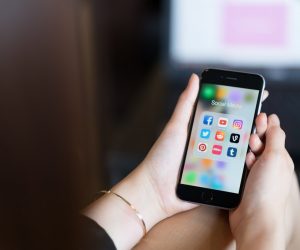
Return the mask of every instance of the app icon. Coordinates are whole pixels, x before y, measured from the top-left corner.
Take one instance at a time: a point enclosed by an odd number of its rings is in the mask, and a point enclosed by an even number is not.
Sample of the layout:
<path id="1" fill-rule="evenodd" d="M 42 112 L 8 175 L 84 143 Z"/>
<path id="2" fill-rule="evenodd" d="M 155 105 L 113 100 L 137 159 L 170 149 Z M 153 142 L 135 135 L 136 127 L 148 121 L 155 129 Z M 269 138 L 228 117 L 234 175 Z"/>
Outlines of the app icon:
<path id="1" fill-rule="evenodd" d="M 218 100 L 222 100 L 226 97 L 227 93 L 228 92 L 226 87 L 219 87 L 217 88 L 216 99 Z"/>
<path id="2" fill-rule="evenodd" d="M 201 91 L 201 96 L 206 100 L 210 100 L 214 98 L 215 97 L 216 89 L 215 85 L 208 84 L 204 84 Z"/>
<path id="3" fill-rule="evenodd" d="M 188 184 L 192 184 L 195 183 L 196 179 L 197 179 L 197 175 L 195 171 L 188 171 L 186 172 L 185 172 L 183 176 L 184 182 Z"/>
<path id="4" fill-rule="evenodd" d="M 237 153 L 237 148 L 231 147 L 229 147 L 227 151 L 227 156 L 232 157 L 236 157 Z"/>
<path id="5" fill-rule="evenodd" d="M 220 117 L 218 121 L 218 126 L 221 127 L 227 127 L 228 123 L 228 119 L 226 118 Z"/>
<path id="6" fill-rule="evenodd" d="M 210 130 L 208 129 L 202 129 L 200 133 L 200 137 L 206 139 L 208 139 L 210 136 Z"/>
<path id="7" fill-rule="evenodd" d="M 225 136 L 225 132 L 223 131 L 217 131 L 215 135 L 215 140 L 222 141 L 224 140 Z"/>
<path id="8" fill-rule="evenodd" d="M 208 173 L 204 173 L 200 176 L 199 181 L 201 185 L 209 186 L 211 182 L 211 177 Z"/>
<path id="9" fill-rule="evenodd" d="M 226 162 L 224 161 L 216 161 L 216 166 L 221 169 L 224 169 L 226 166 Z"/>
<path id="10" fill-rule="evenodd" d="M 209 159 L 201 159 L 201 165 L 204 167 L 202 168 L 209 169 L 211 168 L 213 164 L 213 160 Z"/>
<path id="11" fill-rule="evenodd" d="M 211 183 L 211 188 L 221 190 L 223 189 L 223 181 L 221 176 L 213 176 Z"/>
<path id="12" fill-rule="evenodd" d="M 243 126 L 243 121 L 241 120 L 234 120 L 233 123 L 233 128 L 239 130 L 241 130 Z"/>
<path id="13" fill-rule="evenodd" d="M 222 146 L 220 145 L 213 145 L 212 152 L 213 154 L 220 155 L 222 152 Z"/>
<path id="14" fill-rule="evenodd" d="M 207 149 L 207 144 L 205 143 L 199 143 L 198 146 L 198 150 L 201 152 L 205 152 Z"/>
<path id="15" fill-rule="evenodd" d="M 245 96 L 244 98 L 247 103 L 250 103 L 254 101 L 255 97 L 255 96 L 252 92 L 248 92 Z"/>
<path id="16" fill-rule="evenodd" d="M 205 115 L 203 120 L 203 124 L 206 125 L 212 125 L 213 121 L 213 116 Z"/>
<path id="17" fill-rule="evenodd" d="M 243 92 L 240 90 L 232 90 L 230 93 L 228 98 L 231 103 L 233 103 L 237 104 L 241 103 L 243 96 Z"/>
<path id="18" fill-rule="evenodd" d="M 240 137 L 240 135 L 238 134 L 232 133 L 230 136 L 230 142 L 233 143 L 239 143 Z"/>

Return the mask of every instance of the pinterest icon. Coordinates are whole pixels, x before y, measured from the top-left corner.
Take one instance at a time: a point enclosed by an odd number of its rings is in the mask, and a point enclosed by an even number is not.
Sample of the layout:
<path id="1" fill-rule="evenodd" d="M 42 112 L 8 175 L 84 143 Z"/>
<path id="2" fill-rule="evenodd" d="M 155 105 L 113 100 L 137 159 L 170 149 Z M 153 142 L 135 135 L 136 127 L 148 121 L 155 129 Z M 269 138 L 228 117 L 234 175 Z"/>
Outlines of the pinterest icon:
<path id="1" fill-rule="evenodd" d="M 205 143 L 199 143 L 198 146 L 198 150 L 201 152 L 205 152 L 207 149 L 207 144 Z"/>
<path id="2" fill-rule="evenodd" d="M 243 121 L 241 120 L 234 120 L 233 123 L 233 128 L 239 130 L 241 130 L 243 126 Z"/>

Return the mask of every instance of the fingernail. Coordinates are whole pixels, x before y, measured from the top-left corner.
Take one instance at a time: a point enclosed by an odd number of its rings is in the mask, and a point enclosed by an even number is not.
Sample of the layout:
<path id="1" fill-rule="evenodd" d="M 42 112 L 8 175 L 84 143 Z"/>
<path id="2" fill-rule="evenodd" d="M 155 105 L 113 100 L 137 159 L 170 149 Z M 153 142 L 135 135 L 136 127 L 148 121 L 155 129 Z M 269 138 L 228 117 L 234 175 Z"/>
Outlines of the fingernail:
<path id="1" fill-rule="evenodd" d="M 194 80 L 198 80 L 198 75 L 194 73 L 193 72 L 189 79 L 188 84 L 187 83 L 186 89 L 188 89 L 190 85 L 191 85 Z"/>
<path id="2" fill-rule="evenodd" d="M 263 112 L 259 114 L 263 117 L 263 121 L 266 122 L 267 120 L 267 114 L 264 112 Z"/>
<path id="3" fill-rule="evenodd" d="M 266 89 L 263 93 L 262 99 L 262 103 L 264 101 L 268 98 L 269 94 L 269 93 Z"/>
<path id="4" fill-rule="evenodd" d="M 268 90 L 264 90 L 264 93 L 267 98 L 269 95 L 269 91 Z"/>
<path id="5" fill-rule="evenodd" d="M 198 75 L 194 73 L 193 72 L 190 78 L 190 80 L 195 80 L 193 79 L 198 78 Z"/>
<path id="6" fill-rule="evenodd" d="M 269 116 L 268 119 L 269 126 L 280 126 L 280 121 L 277 115 L 275 114 L 273 114 Z"/>

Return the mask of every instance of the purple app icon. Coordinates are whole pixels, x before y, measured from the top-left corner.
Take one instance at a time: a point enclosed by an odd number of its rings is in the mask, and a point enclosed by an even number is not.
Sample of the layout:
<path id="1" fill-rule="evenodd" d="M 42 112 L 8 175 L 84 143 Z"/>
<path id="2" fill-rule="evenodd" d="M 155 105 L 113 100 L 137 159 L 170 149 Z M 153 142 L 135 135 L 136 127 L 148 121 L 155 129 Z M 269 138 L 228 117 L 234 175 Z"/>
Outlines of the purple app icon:
<path id="1" fill-rule="evenodd" d="M 226 162 L 224 161 L 216 161 L 216 166 L 221 169 L 224 169 L 226 166 Z"/>
<path id="2" fill-rule="evenodd" d="M 243 97 L 242 91 L 238 90 L 232 90 L 229 95 L 229 101 L 233 103 L 240 103 Z"/>

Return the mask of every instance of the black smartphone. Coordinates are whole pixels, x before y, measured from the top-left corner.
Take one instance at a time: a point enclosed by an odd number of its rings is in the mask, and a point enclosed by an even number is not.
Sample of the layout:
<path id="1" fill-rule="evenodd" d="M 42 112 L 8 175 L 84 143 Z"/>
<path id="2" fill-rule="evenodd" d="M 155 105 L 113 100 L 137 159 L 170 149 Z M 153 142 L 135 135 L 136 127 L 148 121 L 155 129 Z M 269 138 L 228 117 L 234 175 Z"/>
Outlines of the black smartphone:
<path id="1" fill-rule="evenodd" d="M 245 164 L 246 155 L 249 150 L 249 139 L 251 134 L 255 129 L 255 118 L 260 111 L 262 99 L 262 94 L 265 87 L 265 81 L 262 75 L 213 69 L 207 69 L 202 74 L 198 96 L 195 105 L 188 130 L 188 137 L 181 165 L 176 192 L 178 197 L 182 200 L 210 205 L 229 209 L 235 207 L 239 204 L 242 195 L 247 173 L 247 168 Z"/>

